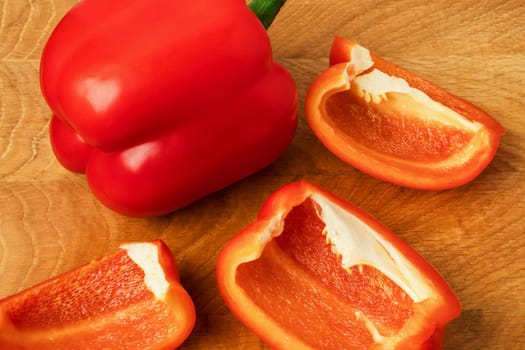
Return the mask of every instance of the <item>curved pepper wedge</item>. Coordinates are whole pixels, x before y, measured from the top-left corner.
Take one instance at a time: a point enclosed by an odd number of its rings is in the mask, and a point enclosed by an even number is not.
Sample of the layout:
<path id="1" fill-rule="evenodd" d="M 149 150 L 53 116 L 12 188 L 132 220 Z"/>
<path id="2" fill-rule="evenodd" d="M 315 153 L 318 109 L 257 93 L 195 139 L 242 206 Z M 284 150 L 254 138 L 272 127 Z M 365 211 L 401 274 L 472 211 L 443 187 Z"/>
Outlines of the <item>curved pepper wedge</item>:
<path id="1" fill-rule="evenodd" d="M 56 350 L 69 349 L 173 349 L 182 343 L 189 335 L 195 322 L 195 311 L 191 298 L 180 284 L 178 269 L 171 253 L 162 241 L 123 244 L 117 252 L 60 275 L 0 301 L 0 349 L 51 349 Z"/>
<path id="2" fill-rule="evenodd" d="M 219 289 L 226 304 L 236 316 L 270 346 L 280 349 L 437 349 L 441 345 L 445 325 L 459 315 L 461 309 L 458 299 L 446 282 L 430 264 L 401 239 L 364 211 L 308 182 L 297 182 L 286 185 L 271 195 L 262 208 L 257 220 L 242 231 L 227 243 L 219 255 L 216 271 Z"/>
<path id="3" fill-rule="evenodd" d="M 330 54 L 330 67 L 319 76 L 310 87 L 305 102 L 306 118 L 311 128 L 323 144 L 342 160 L 362 171 L 383 180 L 404 186 L 421 189 L 436 190 L 452 188 L 469 182 L 481 173 L 494 157 L 504 130 L 500 124 L 481 109 L 433 84 L 375 55 L 365 48 L 347 39 L 335 37 Z"/>
<path id="4" fill-rule="evenodd" d="M 211 6 L 208 0 L 185 1 L 177 0 L 122 0 L 109 3 L 104 0 L 80 1 L 67 13 L 54 30 L 43 51 L 40 70 L 42 92 L 53 113 L 50 128 L 50 139 L 56 157 L 64 167 L 75 172 L 86 172 L 87 180 L 96 197 L 110 209 L 129 216 L 154 216 L 168 213 L 229 185 L 267 166 L 283 153 L 293 138 L 297 124 L 297 92 L 293 79 L 283 67 L 273 61 L 268 35 L 259 20 L 242 0 L 219 0 Z"/>

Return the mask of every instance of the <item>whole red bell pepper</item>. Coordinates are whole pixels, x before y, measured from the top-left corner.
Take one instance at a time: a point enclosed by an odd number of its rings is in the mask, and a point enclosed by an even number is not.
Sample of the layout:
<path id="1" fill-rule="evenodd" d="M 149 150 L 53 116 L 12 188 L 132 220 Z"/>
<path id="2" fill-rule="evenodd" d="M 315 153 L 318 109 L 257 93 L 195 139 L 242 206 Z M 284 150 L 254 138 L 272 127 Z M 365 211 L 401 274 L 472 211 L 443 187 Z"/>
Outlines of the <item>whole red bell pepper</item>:
<path id="1" fill-rule="evenodd" d="M 41 85 L 43 94 L 53 113 L 50 128 L 51 145 L 62 166 L 74 172 L 85 172 L 91 189 L 101 202 L 115 211 L 132 216 L 153 216 L 173 211 L 255 172 L 268 165 L 281 155 L 292 140 L 297 124 L 297 93 L 293 79 L 283 67 L 273 61 L 270 41 L 263 25 L 242 0 L 218 0 L 211 5 L 207 0 L 186 1 L 176 0 L 83 0 L 72 8 L 55 28 L 44 49 L 41 62 Z M 256 7 L 263 14 L 266 8 Z M 270 0 L 272 4 L 285 2 Z"/>
<path id="2" fill-rule="evenodd" d="M 436 349 L 441 346 L 444 328 L 447 323 L 459 315 L 461 307 L 454 293 L 438 272 L 405 242 L 364 211 L 308 182 L 297 182 L 282 187 L 266 201 L 257 220 L 229 241 L 220 254 L 217 264 L 217 277 L 219 289 L 227 305 L 235 315 L 269 345 L 278 349 Z"/>
<path id="3" fill-rule="evenodd" d="M 121 245 L 121 249 L 114 253 L 62 274 L 0 301 L 0 349 L 38 349 L 42 350 L 79 349 L 152 349 L 174 349 L 188 337 L 195 323 L 195 310 L 192 300 L 180 283 L 177 265 L 167 246 L 161 240 L 150 242 L 136 242 Z"/>
<path id="4" fill-rule="evenodd" d="M 352 41 L 339 37 L 335 37 L 330 54 L 330 66 L 312 84 L 305 99 L 305 114 L 310 127 L 325 146 L 342 160 L 362 171 L 381 179 L 404 186 L 421 189 L 436 190 L 452 188 L 469 182 L 481 173 L 495 156 L 504 128 L 493 118 L 481 109 L 410 72 L 391 63 Z"/>

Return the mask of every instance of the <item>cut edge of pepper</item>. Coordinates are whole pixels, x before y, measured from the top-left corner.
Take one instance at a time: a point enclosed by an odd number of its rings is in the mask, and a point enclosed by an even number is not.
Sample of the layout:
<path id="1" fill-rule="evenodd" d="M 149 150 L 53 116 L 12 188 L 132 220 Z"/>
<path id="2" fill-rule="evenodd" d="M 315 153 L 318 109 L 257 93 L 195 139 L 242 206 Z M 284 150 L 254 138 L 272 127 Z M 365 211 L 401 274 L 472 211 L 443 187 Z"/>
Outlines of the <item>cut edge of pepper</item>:
<path id="1" fill-rule="evenodd" d="M 297 348 L 310 348 L 308 344 L 304 343 L 285 330 L 280 329 L 273 319 L 257 306 L 236 283 L 236 275 L 237 269 L 242 263 L 256 260 L 260 257 L 268 242 L 282 234 L 283 230 L 283 222 L 292 209 L 310 199 L 315 205 L 318 216 L 320 207 L 323 211 L 323 202 L 327 201 L 343 210 L 347 207 L 332 198 L 324 200 L 322 196 L 308 191 L 300 198 L 294 197 L 292 205 L 286 210 L 282 207 L 282 203 L 273 204 L 280 209 L 278 218 L 274 220 L 264 220 L 256 222 L 245 230 L 252 232 L 257 232 L 257 236 L 263 236 L 256 249 L 250 248 L 250 259 L 237 259 L 242 256 L 247 257 L 243 253 L 239 254 L 239 250 L 235 250 L 237 258 L 233 258 L 228 262 L 222 262 L 223 267 L 228 265 L 230 272 L 223 268 L 219 267 L 217 273 L 219 285 L 223 284 L 227 292 L 221 291 L 226 302 L 241 321 L 254 330 L 261 329 L 268 330 L 267 335 L 256 333 L 270 345 L 278 345 L 283 333 L 286 340 L 294 339 L 294 345 L 298 343 Z M 428 296 L 424 297 L 417 296 L 419 301 L 414 303 L 414 309 L 417 314 L 410 318 L 396 336 L 383 337 L 376 333 L 374 339 L 385 344 L 410 344 L 410 339 L 424 337 L 423 341 L 427 341 L 438 326 L 442 327 L 460 313 L 459 303 L 445 281 L 438 281 L 438 285 L 432 285 L 437 291 L 433 292 L 431 279 L 441 275 L 425 262 L 429 266 L 424 266 L 422 271 L 418 275 L 424 282 L 428 284 L 426 289 Z M 235 307 L 231 304 L 238 305 L 249 304 L 250 313 L 254 316 L 247 316 L 240 312 L 235 312 Z M 241 235 L 234 239 L 238 249 L 246 248 L 246 239 L 249 235 Z M 408 247 L 408 265 L 413 261 L 415 252 Z M 446 307 L 449 302 L 454 310 L 450 312 L 439 310 Z M 357 208 L 353 208 L 358 210 L 357 218 L 363 220 L 362 215 L 368 216 Z M 304 180 L 300 186 L 310 186 Z M 426 324 L 422 329 L 418 329 L 422 322 Z M 398 246 L 399 242 L 394 242 L 394 250 Z M 369 219 L 364 217 L 367 226 Z M 451 293 L 452 294 L 443 296 L 442 293 Z M 368 327 L 372 334 L 374 328 Z M 372 231 L 377 228 L 371 227 Z M 448 315 L 443 316 L 442 312 Z M 324 218 L 319 218 L 324 222 Z M 418 255 L 418 259 L 423 259 Z M 230 278 L 225 277 L 229 274 Z"/>
<path id="2" fill-rule="evenodd" d="M 337 126 L 327 115 L 326 107 L 328 99 L 335 94 L 350 90 L 353 75 L 348 63 L 341 63 L 332 66 L 318 78 L 319 84 L 312 86 L 308 93 L 310 95 L 305 106 L 307 121 L 319 140 L 332 152 L 342 160 L 363 171 L 384 180 L 408 187 L 432 190 L 439 190 L 457 187 L 470 181 L 482 172 L 494 157 L 497 150 L 501 134 L 493 134 L 482 124 L 475 122 L 476 131 L 465 145 L 447 158 L 431 162 L 427 161 L 420 162 L 402 158 L 377 151 L 359 143 L 350 136 L 341 133 Z M 456 174 L 453 169 L 467 169 Z M 415 173 L 407 172 L 406 169 L 412 169 Z"/>
<path id="3" fill-rule="evenodd" d="M 403 186 L 427 190 L 442 190 L 456 187 L 467 183 L 475 178 L 485 169 L 495 156 L 500 138 L 505 132 L 504 128 L 484 111 L 464 100 L 447 92 L 439 87 L 415 76 L 411 77 L 409 72 L 377 56 L 353 41 L 335 36 L 330 55 L 330 67 L 321 74 L 311 86 L 306 97 L 305 110 L 307 122 L 318 138 L 331 152 L 350 165 L 380 179 Z M 457 145 L 457 149 L 442 157 L 431 158 L 419 160 L 407 159 L 368 147 L 351 136 L 341 132 L 337 124 L 331 121 L 326 109 L 328 99 L 339 93 L 345 93 L 353 87 L 355 91 L 354 79 L 370 73 L 377 64 L 393 70 L 394 74 L 408 74 L 408 84 L 424 92 L 415 95 L 419 99 L 423 93 L 431 99 L 441 104 L 463 118 L 460 124 L 467 123 L 469 132 L 465 136 L 468 140 Z M 369 95 L 369 104 L 383 99 L 380 94 L 376 96 Z M 435 97 L 453 101 L 450 106 L 440 103 Z M 427 95 L 425 90 L 421 90 L 421 86 L 437 90 Z M 353 62 L 357 59 L 358 63 Z"/>
<path id="4" fill-rule="evenodd" d="M 421 111 L 430 113 L 423 113 L 424 117 L 431 121 L 466 132 L 472 135 L 469 142 L 459 149 L 461 150 L 445 158 L 423 163 L 425 168 L 454 168 L 460 166 L 473 155 L 474 151 L 484 144 L 489 145 L 488 133 L 484 129 L 484 125 L 479 122 L 460 114 L 442 103 L 431 98 L 423 91 L 416 87 L 411 86 L 404 78 L 389 74 L 374 67 L 375 63 L 369 50 L 356 44 L 351 48 L 350 61 L 346 63 L 343 72 L 345 84 L 327 93 L 322 102 L 321 117 L 336 129 L 335 122 L 326 109 L 328 101 L 336 94 L 341 93 L 352 92 L 368 104 L 374 104 L 382 108 L 399 110 L 404 115 L 422 115 Z M 385 159 L 390 162 L 414 166 L 414 161 L 404 159 L 378 151 L 366 148 L 367 152 L 374 153 L 376 157 Z M 351 137 L 343 133 L 342 137 L 348 144 L 354 144 L 355 149 L 363 147 Z M 400 98 L 411 99 L 413 103 L 396 103 L 396 95 Z M 415 111 L 409 112 L 412 107 Z"/>
<path id="5" fill-rule="evenodd" d="M 77 274 L 85 269 L 89 270 L 96 269 L 103 265 L 114 264 L 120 256 L 125 256 L 129 259 L 130 263 L 138 266 L 137 271 L 141 270 L 144 274 L 143 283 L 145 288 L 151 296 L 145 300 L 139 298 L 117 311 L 101 314 L 94 317 L 89 317 L 62 325 L 45 329 L 22 329 L 12 322 L 7 311 L 0 307 L 0 344 L 12 347 L 28 348 L 47 344 L 51 347 L 58 346 L 53 342 L 58 342 L 62 345 L 67 344 L 69 336 L 76 338 L 77 344 L 89 345 L 82 336 L 86 335 L 92 340 L 105 338 L 112 339 L 102 331 L 106 326 L 123 325 L 125 321 L 131 321 L 140 314 L 146 315 L 155 309 L 151 320 L 164 323 L 158 325 L 165 331 L 165 337 L 159 337 L 160 333 L 152 334 L 143 334 L 143 339 L 150 341 L 158 346 L 176 347 L 186 340 L 195 325 L 195 311 L 192 299 L 180 283 L 177 266 L 167 247 L 163 241 L 159 240 L 149 242 L 141 242 L 125 243 L 120 245 L 120 251 L 100 258 L 91 262 L 44 281 L 4 300 L 13 299 L 26 296 L 33 297 L 38 296 L 39 290 L 47 287 L 63 278 Z M 165 293 L 157 295 L 158 289 L 151 281 L 152 273 L 154 279 L 159 278 L 156 274 L 161 274 L 166 283 Z M 162 319 L 157 311 L 163 308 L 166 312 Z M 139 257 L 140 253 L 146 252 L 146 257 Z M 158 265 L 151 270 L 151 264 Z M 128 288 L 125 284 L 120 288 Z M 143 328 L 140 333 L 145 333 Z M 95 333 L 94 337 L 90 332 Z"/>

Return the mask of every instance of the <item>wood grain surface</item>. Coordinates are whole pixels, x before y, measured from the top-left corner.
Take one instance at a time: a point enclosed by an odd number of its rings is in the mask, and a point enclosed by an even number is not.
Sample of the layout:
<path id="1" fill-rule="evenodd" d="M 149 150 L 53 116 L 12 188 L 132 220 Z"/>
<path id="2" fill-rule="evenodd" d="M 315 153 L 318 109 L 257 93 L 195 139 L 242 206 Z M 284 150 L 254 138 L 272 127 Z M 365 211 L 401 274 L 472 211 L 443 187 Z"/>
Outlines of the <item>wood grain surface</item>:
<path id="1" fill-rule="evenodd" d="M 276 162 L 260 172 L 172 214 L 152 219 L 137 219 L 120 216 L 103 207 L 92 195 L 83 176 L 69 173 L 58 164 L 51 150 L 48 138 L 49 111 L 39 91 L 39 61 L 43 46 L 55 25 L 76 0 L 0 0 L 0 299 L 115 250 L 121 242 L 162 238 L 172 250 L 180 266 L 182 282 L 194 299 L 197 311 L 197 322 L 193 333 L 181 349 L 262 349 L 268 347 L 232 316 L 217 293 L 214 262 L 224 243 L 253 220 L 267 196 L 279 187 L 294 180 L 307 179 L 365 209 L 406 240 L 442 273 L 462 301 L 463 313 L 447 327 L 445 349 L 525 349 L 525 177 L 525 121 L 525 8 L 523 0 L 350 1 L 346 0 L 288 0 L 269 32 L 276 60 L 284 64 L 296 80 L 301 106 L 309 85 L 326 66 L 329 50 L 334 34 L 353 39 L 377 53 L 474 103 L 495 117 L 507 130 L 494 161 L 477 179 L 457 189 L 437 192 L 427 192 L 403 188 L 377 180 L 354 169 L 336 158 L 317 140 L 305 122 L 302 106 L 299 112 L 299 126 L 292 144 Z"/>

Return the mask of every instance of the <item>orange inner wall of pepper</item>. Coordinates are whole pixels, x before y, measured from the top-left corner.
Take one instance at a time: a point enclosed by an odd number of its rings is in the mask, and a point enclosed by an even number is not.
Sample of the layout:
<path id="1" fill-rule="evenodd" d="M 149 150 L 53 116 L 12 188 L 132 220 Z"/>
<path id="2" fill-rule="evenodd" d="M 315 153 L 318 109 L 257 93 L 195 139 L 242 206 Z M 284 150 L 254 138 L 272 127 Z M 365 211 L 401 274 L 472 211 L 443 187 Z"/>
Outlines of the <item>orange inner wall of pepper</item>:
<path id="1" fill-rule="evenodd" d="M 282 327 L 315 348 L 328 349 L 369 346 L 375 342 L 362 320 L 357 319 L 355 312 L 360 311 L 372 322 L 381 335 L 388 336 L 395 334 L 413 314 L 413 301 L 401 288 L 379 271 L 371 266 L 353 267 L 350 273 L 341 266 L 341 259 L 331 252 L 331 247 L 322 232 L 325 225 L 318 216 L 312 200 L 309 199 L 292 209 L 286 218 L 283 232 L 266 246 L 260 258 L 251 262 L 241 264 L 237 269 L 236 282 L 248 295 L 261 308 Z"/>
<path id="2" fill-rule="evenodd" d="M 349 91 L 344 91 L 329 96 L 326 100 L 324 118 L 334 129 L 348 137 L 352 144 L 364 144 L 367 148 L 388 156 L 399 157 L 406 160 L 431 162 L 446 159 L 464 147 L 471 139 L 472 135 L 461 130 L 433 122 L 425 121 L 409 115 L 400 115 L 398 111 L 380 107 L 385 104 L 366 103 L 362 98 Z M 396 98 L 394 94 L 389 94 L 389 99 Z"/>
<path id="3" fill-rule="evenodd" d="M 104 259 L 112 259 L 111 264 L 98 263 L 99 273 L 95 273 L 91 270 L 86 269 L 77 274 L 73 274 L 45 286 L 45 290 L 38 289 L 38 297 L 24 299 L 22 304 L 15 304 L 12 309 L 8 311 L 9 318 L 18 329 L 35 329 L 40 330 L 50 328 L 57 328 L 93 317 L 100 317 L 105 314 L 110 314 L 117 311 L 121 311 L 131 305 L 152 298 L 152 294 L 144 285 L 144 272 L 127 255 L 123 250 L 118 254 Z M 119 276 L 117 283 L 114 276 Z M 59 294 L 61 299 L 56 299 Z"/>

